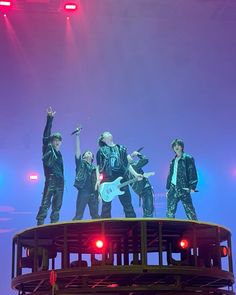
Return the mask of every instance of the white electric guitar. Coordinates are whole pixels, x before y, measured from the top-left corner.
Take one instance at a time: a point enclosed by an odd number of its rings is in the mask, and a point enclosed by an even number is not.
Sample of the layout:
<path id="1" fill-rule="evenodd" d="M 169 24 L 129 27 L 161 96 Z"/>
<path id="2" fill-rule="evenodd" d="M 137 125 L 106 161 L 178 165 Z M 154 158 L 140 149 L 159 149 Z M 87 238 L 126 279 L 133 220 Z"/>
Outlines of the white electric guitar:
<path id="1" fill-rule="evenodd" d="M 125 192 L 120 190 L 121 188 L 125 186 L 133 183 L 140 180 L 137 179 L 139 178 L 134 178 L 122 183 L 121 184 L 122 177 L 119 177 L 112 182 L 106 182 L 102 183 L 99 187 L 99 193 L 101 197 L 105 202 L 109 202 L 112 201 L 115 196 L 119 195 L 123 195 Z M 147 172 L 149 173 L 144 173 L 143 176 L 145 178 L 155 175 L 155 172 Z"/>

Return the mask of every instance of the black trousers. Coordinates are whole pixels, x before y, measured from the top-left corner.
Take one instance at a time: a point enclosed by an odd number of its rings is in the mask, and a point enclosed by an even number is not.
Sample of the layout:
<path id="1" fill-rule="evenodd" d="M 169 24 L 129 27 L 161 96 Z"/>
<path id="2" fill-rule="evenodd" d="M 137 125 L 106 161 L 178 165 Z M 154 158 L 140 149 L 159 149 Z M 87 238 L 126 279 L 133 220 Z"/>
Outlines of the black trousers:
<path id="1" fill-rule="evenodd" d="M 118 196 L 121 203 L 122 204 L 126 219 L 127 218 L 137 217 L 133 207 L 131 200 L 132 200 L 130 191 L 128 186 L 123 187 L 125 188 L 120 189 L 125 192 L 123 195 Z M 111 203 L 113 202 L 104 202 L 103 200 L 102 205 L 101 219 L 102 218 L 111 218 Z M 111 180 L 104 180 L 107 181 L 113 181 L 114 179 L 114 178 Z M 123 181 L 125 181 L 124 179 Z"/>
<path id="2" fill-rule="evenodd" d="M 149 218 L 153 217 L 154 206 L 153 195 L 153 191 L 151 186 L 145 188 L 138 194 L 141 199 L 142 199 L 143 217 L 147 217 L 145 218 L 151 217 Z"/>
<path id="3" fill-rule="evenodd" d="M 79 190 L 78 192 L 76 206 L 76 213 L 74 218 L 72 219 L 75 220 L 79 220 L 83 218 L 84 210 L 85 212 L 86 205 L 88 205 L 90 213 L 92 219 L 98 219 L 99 217 L 98 213 L 99 203 L 98 198 L 98 194 L 97 192 L 90 194 L 92 193 L 87 190 Z"/>
<path id="4" fill-rule="evenodd" d="M 175 218 L 175 214 L 177 209 L 178 202 L 181 201 L 183 205 L 187 218 L 191 220 L 197 220 L 197 216 L 193 205 L 191 196 L 190 192 L 187 191 L 182 189 L 176 188 L 176 186 L 175 185 L 171 185 L 169 192 L 168 190 L 167 199 L 167 215 L 166 213 L 167 218 Z"/>
<path id="5" fill-rule="evenodd" d="M 44 224 L 44 221 L 47 216 L 48 211 L 51 205 L 52 212 L 51 210 L 50 220 L 52 224 L 53 223 L 58 222 L 59 218 L 59 214 L 62 204 L 64 189 L 64 180 L 62 179 L 55 178 L 54 176 L 50 176 L 49 179 L 46 179 L 41 204 L 36 218 L 37 220 L 37 225 L 41 225 Z"/>

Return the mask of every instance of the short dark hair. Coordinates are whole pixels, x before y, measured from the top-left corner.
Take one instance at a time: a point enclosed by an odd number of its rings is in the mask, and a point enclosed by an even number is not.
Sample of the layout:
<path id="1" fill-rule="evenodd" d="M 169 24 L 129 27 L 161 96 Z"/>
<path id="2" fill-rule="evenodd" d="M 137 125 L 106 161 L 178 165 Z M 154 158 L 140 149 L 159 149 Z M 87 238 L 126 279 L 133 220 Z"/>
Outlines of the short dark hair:
<path id="1" fill-rule="evenodd" d="M 53 139 L 57 139 L 61 141 L 62 141 L 62 137 L 60 133 L 58 132 L 54 133 L 51 135 L 51 141 L 55 140 Z"/>
<path id="2" fill-rule="evenodd" d="M 104 132 L 99 136 L 98 141 L 99 148 L 100 147 L 102 147 L 106 145 L 106 144 L 103 140 L 103 136 Z"/>
<path id="3" fill-rule="evenodd" d="M 179 139 L 174 139 L 171 144 L 172 149 L 175 149 L 173 148 L 177 145 L 181 146 L 184 151 L 184 144 L 183 140 Z"/>

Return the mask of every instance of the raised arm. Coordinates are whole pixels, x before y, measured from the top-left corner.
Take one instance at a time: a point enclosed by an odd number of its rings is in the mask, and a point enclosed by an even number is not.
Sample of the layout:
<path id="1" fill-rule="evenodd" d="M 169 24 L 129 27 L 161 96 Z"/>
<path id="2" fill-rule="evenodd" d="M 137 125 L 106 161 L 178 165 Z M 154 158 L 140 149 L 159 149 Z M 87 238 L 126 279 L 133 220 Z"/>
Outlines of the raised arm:
<path id="1" fill-rule="evenodd" d="M 52 122 L 54 117 L 56 113 L 55 110 L 54 112 L 50 106 L 47 110 L 47 118 L 46 125 L 44 129 L 43 136 L 43 155 L 46 152 L 47 148 L 47 146 L 50 142 L 51 130 L 52 126 Z"/>
<path id="2" fill-rule="evenodd" d="M 80 140 L 80 133 L 81 129 L 79 127 L 77 128 L 78 132 L 76 134 L 76 149 L 75 154 L 77 159 L 79 159 L 81 155 L 81 151 Z"/>
<path id="3" fill-rule="evenodd" d="M 83 165 L 81 155 L 80 139 L 80 135 L 81 127 L 77 127 L 76 129 L 75 138 L 76 136 L 75 149 L 75 157 L 76 173 L 77 176 L 77 172 L 78 174 L 80 167 L 81 169 L 81 165 Z"/>
<path id="4" fill-rule="evenodd" d="M 143 155 L 140 153 L 136 151 L 134 151 L 131 155 L 132 158 L 137 156 L 139 159 L 137 163 L 136 162 L 136 166 L 138 169 L 144 167 L 147 163 L 148 165 L 149 160 Z"/>
<path id="5" fill-rule="evenodd" d="M 127 155 L 127 151 L 126 148 L 122 147 L 122 149 L 120 151 L 122 152 L 122 156 L 124 165 L 129 172 L 136 178 L 138 178 L 138 180 L 141 180 L 143 178 L 142 174 L 137 173 L 132 166 L 128 161 Z"/>

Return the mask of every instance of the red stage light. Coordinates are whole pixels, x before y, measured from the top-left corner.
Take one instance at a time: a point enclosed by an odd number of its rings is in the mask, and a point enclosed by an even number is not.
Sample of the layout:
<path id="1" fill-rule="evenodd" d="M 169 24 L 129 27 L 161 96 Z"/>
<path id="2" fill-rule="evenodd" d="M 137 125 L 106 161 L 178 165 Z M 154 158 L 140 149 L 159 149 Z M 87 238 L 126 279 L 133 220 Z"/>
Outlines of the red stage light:
<path id="1" fill-rule="evenodd" d="M 0 1 L 0 6 L 7 7 L 9 7 L 13 4 L 9 1 Z"/>
<path id="2" fill-rule="evenodd" d="M 50 282 L 51 286 L 55 286 L 57 279 L 57 273 L 53 270 L 51 270 L 50 273 Z"/>
<path id="3" fill-rule="evenodd" d="M 101 182 L 104 178 L 104 175 L 103 174 L 99 174 L 99 179 Z"/>
<path id="4" fill-rule="evenodd" d="M 189 243 L 188 240 L 184 239 L 183 239 L 179 241 L 179 246 L 183 249 L 187 249 L 189 247 Z"/>
<path id="5" fill-rule="evenodd" d="M 117 288 L 119 285 L 115 283 L 113 283 L 107 286 L 109 288 Z"/>
<path id="6" fill-rule="evenodd" d="M 225 257 L 228 256 L 229 252 L 228 248 L 225 246 L 221 246 L 220 249 L 221 253 L 221 257 Z"/>
<path id="7" fill-rule="evenodd" d="M 101 249 L 102 247 L 103 249 L 104 244 L 105 243 L 101 240 L 96 240 L 95 244 L 97 248 Z"/>
<path id="8" fill-rule="evenodd" d="M 72 12 L 77 10 L 78 9 L 78 5 L 75 3 L 65 3 L 64 6 L 64 10 L 68 12 L 68 11 L 72 11 Z"/>
<path id="9" fill-rule="evenodd" d="M 39 178 L 37 174 L 31 174 L 29 177 L 30 180 L 33 181 L 38 180 L 38 178 Z"/>

